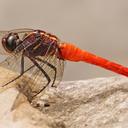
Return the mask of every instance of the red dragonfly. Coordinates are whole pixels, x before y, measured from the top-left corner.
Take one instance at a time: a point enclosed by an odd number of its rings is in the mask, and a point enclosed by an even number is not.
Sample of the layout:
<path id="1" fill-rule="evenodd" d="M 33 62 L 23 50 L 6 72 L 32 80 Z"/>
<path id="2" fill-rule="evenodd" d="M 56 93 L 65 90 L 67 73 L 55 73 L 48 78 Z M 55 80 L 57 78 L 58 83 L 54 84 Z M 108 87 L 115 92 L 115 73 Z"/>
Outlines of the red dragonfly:
<path id="1" fill-rule="evenodd" d="M 41 92 L 49 85 L 53 87 L 53 86 L 57 86 L 61 80 L 63 75 L 64 66 L 64 62 L 65 60 L 74 61 L 76 62 L 81 61 L 93 64 L 104 68 L 125 76 L 128 76 L 128 68 L 100 57 L 81 49 L 70 43 L 64 42 L 62 41 L 57 37 L 56 36 L 41 30 L 25 29 L 14 29 L 16 30 L 6 31 L 1 31 L 0 33 L 1 43 L 3 50 L 1 53 L 10 55 L 7 59 L 3 61 L 0 65 L 13 71 L 17 72 L 17 76 L 16 76 L 6 83 L 0 86 L 2 86 L 2 87 L 6 86 L 10 83 L 26 75 L 30 78 L 28 82 L 29 82 L 31 78 L 35 84 L 31 85 L 31 94 L 33 97 L 37 95 Z"/>

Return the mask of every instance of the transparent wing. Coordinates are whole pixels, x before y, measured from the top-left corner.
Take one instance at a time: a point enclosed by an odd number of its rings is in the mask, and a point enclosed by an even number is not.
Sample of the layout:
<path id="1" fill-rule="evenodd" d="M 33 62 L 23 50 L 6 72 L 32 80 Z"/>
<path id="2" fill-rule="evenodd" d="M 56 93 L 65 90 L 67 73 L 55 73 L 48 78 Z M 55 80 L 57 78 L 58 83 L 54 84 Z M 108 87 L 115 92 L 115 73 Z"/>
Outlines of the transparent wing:
<path id="1" fill-rule="evenodd" d="M 30 33 L 34 31 L 34 29 L 24 28 L 20 29 L 14 29 L 9 31 L 9 33 L 12 32 L 18 33 L 20 39 L 22 40 Z"/>
<path id="2" fill-rule="evenodd" d="M 9 70 L 11 70 L 6 72 L 6 77 L 5 81 L 2 81 L 2 83 L 0 86 L 2 86 L 4 90 L 5 89 L 11 87 L 9 83 L 13 84 L 11 85 L 16 85 L 11 83 L 14 82 L 16 82 L 18 86 L 18 89 L 27 96 L 29 100 L 30 100 L 41 92 L 48 86 L 57 86 L 61 80 L 63 75 L 64 67 L 64 61 L 58 58 L 57 58 L 56 54 L 51 56 L 50 55 L 44 56 L 39 56 L 35 58 L 34 59 L 39 66 L 38 68 L 28 57 L 24 56 L 24 73 L 21 77 L 20 75 L 22 68 L 21 63 L 22 57 L 22 53 L 20 53 L 17 55 L 8 57 L 6 60 L 1 63 L 0 62 L 0 66 Z M 42 71 L 43 69 L 43 73 Z M 50 78 L 50 82 L 49 80 Z"/>
<path id="3" fill-rule="evenodd" d="M 31 32 L 35 29 L 25 28 L 22 28 L 18 29 L 13 29 L 7 32 L 11 32 L 22 33 L 26 33 Z"/>
<path id="4" fill-rule="evenodd" d="M 2 38 L 7 34 L 11 32 L 19 33 L 18 34 L 21 40 L 23 40 L 26 36 L 27 35 L 33 31 L 33 29 L 25 28 L 22 29 L 15 29 L 8 31 L 0 31 L 0 54 L 3 55 L 8 55 L 8 54 L 5 50 L 2 45 Z"/>
<path id="5" fill-rule="evenodd" d="M 43 89 L 49 85 L 53 86 L 57 86 L 61 80 L 63 75 L 64 65 L 64 61 L 56 57 L 58 56 L 55 54 L 51 56 L 46 54 L 45 56 L 39 56 L 33 59 L 35 60 L 36 65 L 28 58 L 25 55 L 24 58 L 24 66 L 21 64 L 22 62 L 22 52 L 20 52 L 20 53 L 16 55 L 12 55 L 6 59 L 6 60 L 1 63 L 0 62 L 0 66 L 1 66 L 12 71 L 7 72 L 6 79 L 0 86 L 4 86 L 7 87 L 8 85 L 8 83 L 16 82 L 18 81 L 19 88 L 26 96 L 31 97 L 32 97 L 40 93 Z M 16 32 L 19 34 L 20 38 L 20 39 L 24 39 L 27 35 L 33 31 L 33 29 L 16 29 L 14 30 L 4 32 L 6 31 L 1 32 L 1 34 L 4 34 L 0 37 L 2 40 L 2 36 L 7 33 L 10 32 Z M 24 68 L 24 72 L 22 76 L 20 76 L 21 73 L 23 69 L 23 66 Z M 16 75 L 12 75 L 12 73 L 14 74 Z M 47 53 L 49 53 L 48 51 Z"/>
<path id="6" fill-rule="evenodd" d="M 44 72 L 41 71 L 37 66 L 36 68 L 36 66 L 28 71 L 30 72 L 27 77 L 28 78 L 29 78 L 28 80 L 29 82 L 31 78 L 31 84 L 28 90 L 28 87 L 21 85 L 21 90 L 24 90 L 24 94 L 30 99 L 31 99 L 35 96 L 39 94 L 41 92 L 48 86 L 57 86 L 60 82 L 62 78 L 64 69 L 64 61 L 60 59 L 57 58 L 55 54 L 54 56 L 50 56 L 44 57 L 38 56 L 35 60 L 38 64 L 41 67 Z M 49 78 L 47 78 L 45 74 L 43 73 L 45 72 L 46 73 Z M 50 79 L 50 81 L 47 80 Z M 21 81 L 20 84 L 22 84 Z"/>
<path id="7" fill-rule="evenodd" d="M 7 59 L 0 63 L 0 67 L 3 68 L 4 68 L 4 71 L 6 68 L 6 73 L 5 71 L 6 77 L 5 81 L 2 80 L 2 83 L 0 83 L 0 87 L 5 87 L 5 88 L 7 87 L 8 89 L 8 84 L 14 82 L 16 82 L 19 78 L 24 76 L 24 75 L 22 76 L 21 73 L 23 69 L 24 71 L 24 74 L 28 72 L 30 72 L 28 71 L 32 68 L 34 68 L 34 64 L 29 60 L 30 59 L 24 56 L 24 61 L 20 61 L 22 60 L 22 53 L 20 53 L 17 55 L 9 56 Z M 24 70 L 23 68 L 21 63 L 23 62 L 24 64 Z"/>

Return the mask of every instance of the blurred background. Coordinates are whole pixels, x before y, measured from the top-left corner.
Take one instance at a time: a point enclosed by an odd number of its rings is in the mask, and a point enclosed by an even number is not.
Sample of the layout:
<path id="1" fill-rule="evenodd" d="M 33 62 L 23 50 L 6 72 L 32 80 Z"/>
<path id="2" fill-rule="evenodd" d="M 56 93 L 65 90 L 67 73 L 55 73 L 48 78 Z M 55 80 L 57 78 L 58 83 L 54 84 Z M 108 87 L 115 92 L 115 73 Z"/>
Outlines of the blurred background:
<path id="1" fill-rule="evenodd" d="M 0 30 L 8 30 L 18 28 L 24 28 L 24 27 L 37 29 L 41 29 L 54 34 L 58 36 L 62 40 L 72 42 L 83 49 L 84 49 L 98 55 L 117 62 L 126 66 L 128 66 L 128 0 L 33 0 L 35 1 L 29 0 L 0 0 Z M 80 62 L 80 63 L 67 62 L 65 67 L 64 78 L 63 80 L 76 80 L 93 78 L 98 77 L 112 76 L 116 74 L 98 67 L 88 64 Z M 2 61 L 2 56 L 1 59 Z"/>

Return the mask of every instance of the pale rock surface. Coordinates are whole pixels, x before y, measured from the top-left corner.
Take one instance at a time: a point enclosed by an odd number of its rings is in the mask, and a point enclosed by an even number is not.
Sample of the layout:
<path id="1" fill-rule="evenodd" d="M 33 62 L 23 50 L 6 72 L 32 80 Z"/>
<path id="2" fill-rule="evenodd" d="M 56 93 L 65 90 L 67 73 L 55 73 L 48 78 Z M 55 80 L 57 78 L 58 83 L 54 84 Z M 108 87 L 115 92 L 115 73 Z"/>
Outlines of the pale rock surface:
<path id="1" fill-rule="evenodd" d="M 6 89 L 0 88 L 0 128 L 128 128 L 128 78 L 121 76 L 115 76 L 117 77 L 102 78 L 98 78 L 89 80 L 75 81 L 67 82 L 63 82 L 56 88 L 47 88 L 44 92 L 34 99 L 31 104 L 27 100 L 27 98 L 20 93 L 15 87 L 17 83 L 12 83 Z M 10 72 L 5 69 L 0 68 L 1 73 L 0 74 L 0 85 L 2 85 L 2 81 L 6 80 L 6 72 Z M 22 98 L 18 101 L 19 105 L 13 105 L 16 103 L 19 93 Z"/>

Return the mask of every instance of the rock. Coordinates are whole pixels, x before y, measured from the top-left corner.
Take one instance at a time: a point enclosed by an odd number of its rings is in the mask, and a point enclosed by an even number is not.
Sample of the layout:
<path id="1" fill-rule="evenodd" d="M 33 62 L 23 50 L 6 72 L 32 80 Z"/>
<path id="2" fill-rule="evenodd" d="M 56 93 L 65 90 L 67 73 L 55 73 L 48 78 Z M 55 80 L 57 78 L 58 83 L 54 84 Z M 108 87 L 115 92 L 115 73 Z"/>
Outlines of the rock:
<path id="1" fill-rule="evenodd" d="M 28 101 L 26 97 L 21 93 L 17 90 L 17 82 L 14 82 L 4 87 L 2 87 L 2 84 L 3 82 L 4 84 L 8 74 L 11 75 L 10 78 L 15 74 L 8 70 L 3 68 L 0 68 L 1 73 L 0 74 L 0 128 L 64 128 L 64 126 L 63 122 L 60 122 L 55 120 L 51 117 L 44 114 L 37 109 L 33 107 L 32 106 Z M 26 84 L 26 81 L 22 81 L 25 82 Z M 20 80 L 19 82 L 21 82 Z"/>
<path id="2" fill-rule="evenodd" d="M 29 103 L 26 97 L 22 94 L 15 88 L 17 83 L 13 83 L 11 88 L 11 84 L 6 90 L 1 88 L 0 99 L 0 128 L 14 128 L 12 127 L 19 128 L 95 128 L 128 128 L 128 78 L 121 76 L 114 76 L 116 77 L 99 78 L 88 80 L 73 81 L 67 82 L 63 82 L 56 88 L 48 88 L 32 100 L 32 103 Z M 0 74 L 4 78 L 5 71 Z M 3 80 L 0 78 L 1 82 Z"/>

